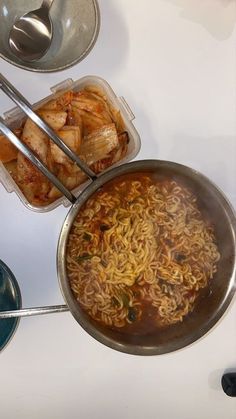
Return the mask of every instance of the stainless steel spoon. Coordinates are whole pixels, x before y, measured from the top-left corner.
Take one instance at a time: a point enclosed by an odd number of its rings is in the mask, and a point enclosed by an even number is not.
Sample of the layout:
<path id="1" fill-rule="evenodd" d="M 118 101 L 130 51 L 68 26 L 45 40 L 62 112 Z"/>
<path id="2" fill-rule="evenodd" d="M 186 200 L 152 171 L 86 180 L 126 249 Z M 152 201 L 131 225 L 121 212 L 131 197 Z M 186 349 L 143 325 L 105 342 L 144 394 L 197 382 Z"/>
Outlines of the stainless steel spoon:
<path id="1" fill-rule="evenodd" d="M 9 45 L 13 53 L 19 58 L 25 61 L 35 61 L 41 58 L 46 53 L 50 46 L 53 32 L 51 19 L 49 13 L 50 8 L 54 0 L 43 0 L 42 4 L 40 8 L 27 13 L 17 20 L 15 22 L 9 34 Z"/>

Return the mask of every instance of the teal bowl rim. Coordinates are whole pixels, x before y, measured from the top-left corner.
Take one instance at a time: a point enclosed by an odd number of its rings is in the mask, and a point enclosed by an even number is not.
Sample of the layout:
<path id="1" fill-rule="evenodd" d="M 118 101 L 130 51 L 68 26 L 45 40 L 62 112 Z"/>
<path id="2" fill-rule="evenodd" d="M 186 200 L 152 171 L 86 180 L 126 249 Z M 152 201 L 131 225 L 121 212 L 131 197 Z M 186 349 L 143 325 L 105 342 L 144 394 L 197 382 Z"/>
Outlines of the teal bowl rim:
<path id="1" fill-rule="evenodd" d="M 21 309 L 22 307 L 22 300 L 20 288 L 18 283 L 13 273 L 7 265 L 0 259 L 0 270 L 2 269 L 9 276 L 16 295 L 16 309 Z M 14 319 L 15 320 L 11 331 L 3 344 L 0 344 L 0 352 L 2 352 L 10 342 L 14 335 L 19 325 L 20 319 L 19 317 Z"/>

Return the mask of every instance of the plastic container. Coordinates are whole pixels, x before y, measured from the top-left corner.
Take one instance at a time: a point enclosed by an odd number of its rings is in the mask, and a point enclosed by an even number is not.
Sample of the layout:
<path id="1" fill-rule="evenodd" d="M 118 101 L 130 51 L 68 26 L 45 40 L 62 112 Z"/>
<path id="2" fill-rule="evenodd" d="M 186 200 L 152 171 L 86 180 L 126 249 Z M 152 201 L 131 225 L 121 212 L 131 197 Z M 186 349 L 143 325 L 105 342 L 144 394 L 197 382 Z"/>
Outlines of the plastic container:
<path id="1" fill-rule="evenodd" d="M 112 107 L 120 111 L 124 123 L 125 129 L 129 135 L 129 141 L 127 153 L 125 157 L 115 164 L 109 167 L 107 170 L 130 161 L 135 158 L 139 151 L 141 144 L 140 137 L 133 124 L 134 115 L 123 97 L 117 97 L 108 83 L 100 77 L 94 76 L 87 76 L 75 81 L 68 79 L 51 88 L 52 94 L 33 105 L 33 109 L 37 109 L 50 100 L 51 100 L 68 90 L 78 91 L 89 85 L 96 85 L 103 91 Z M 61 205 L 68 206 L 72 204 L 64 197 L 61 197 L 52 203 L 46 206 L 34 206 L 30 204 L 1 161 L 0 164 L 0 181 L 8 193 L 15 192 L 28 209 L 39 212 L 47 212 L 52 210 Z M 20 125 L 26 117 L 24 113 L 17 107 L 4 113 L 4 120 L 6 124 L 13 129 L 20 126 Z M 73 193 L 77 196 L 82 192 L 90 181 L 89 180 L 73 190 Z"/>

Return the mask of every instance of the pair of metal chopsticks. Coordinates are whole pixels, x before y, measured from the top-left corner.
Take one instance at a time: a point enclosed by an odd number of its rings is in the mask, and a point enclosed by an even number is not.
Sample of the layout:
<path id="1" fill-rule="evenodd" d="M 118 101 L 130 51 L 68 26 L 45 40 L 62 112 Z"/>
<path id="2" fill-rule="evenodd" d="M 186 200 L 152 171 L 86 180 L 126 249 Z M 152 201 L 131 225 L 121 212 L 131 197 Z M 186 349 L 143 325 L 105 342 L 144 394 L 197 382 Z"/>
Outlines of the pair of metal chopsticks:
<path id="1" fill-rule="evenodd" d="M 45 132 L 56 145 L 70 158 L 71 158 L 90 179 L 95 180 L 97 176 L 58 136 L 33 110 L 31 105 L 17 89 L 0 73 L 0 89 L 18 105 L 24 112 L 41 130 Z M 34 164 L 68 199 L 72 203 L 76 202 L 76 198 L 38 158 L 27 145 L 20 140 L 5 123 L 4 119 L 0 116 L 0 130 L 20 152 Z M 21 310 L 4 311 L 0 312 L 0 319 L 31 316 L 68 311 L 67 305 L 57 305 L 53 306 L 19 309 Z"/>
<path id="2" fill-rule="evenodd" d="M 31 105 L 15 87 L 0 73 L 0 89 L 17 104 L 30 119 L 43 131 L 47 134 L 50 138 L 67 156 L 73 160 L 90 179 L 95 180 L 97 176 L 60 138 L 33 110 Z M 15 147 L 37 167 L 68 199 L 72 203 L 76 202 L 76 197 L 64 186 L 54 174 L 49 171 L 47 167 L 43 164 L 27 145 L 18 138 L 5 123 L 3 118 L 0 116 L 0 131 L 13 143 Z"/>

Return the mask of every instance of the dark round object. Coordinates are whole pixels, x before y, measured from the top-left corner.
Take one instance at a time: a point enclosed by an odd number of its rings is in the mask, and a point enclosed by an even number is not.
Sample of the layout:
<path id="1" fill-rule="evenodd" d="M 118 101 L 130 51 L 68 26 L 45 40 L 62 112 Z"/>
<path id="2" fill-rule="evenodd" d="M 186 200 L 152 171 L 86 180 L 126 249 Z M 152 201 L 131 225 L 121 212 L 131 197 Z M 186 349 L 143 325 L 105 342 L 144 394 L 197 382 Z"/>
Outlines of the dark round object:
<path id="1" fill-rule="evenodd" d="M 227 396 L 232 397 L 236 397 L 236 373 L 227 373 L 223 375 L 222 378 L 221 382 L 223 390 Z"/>
<path id="2" fill-rule="evenodd" d="M 5 263 L 0 260 L 0 311 L 15 310 L 20 309 L 22 305 L 20 289 L 16 280 L 11 270 L 7 267 Z M 19 323 L 19 318 L 10 318 L 6 319 L 0 319 L 0 352 L 6 346 L 13 336 Z"/>

